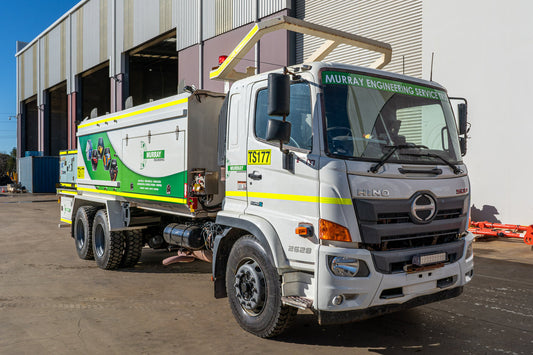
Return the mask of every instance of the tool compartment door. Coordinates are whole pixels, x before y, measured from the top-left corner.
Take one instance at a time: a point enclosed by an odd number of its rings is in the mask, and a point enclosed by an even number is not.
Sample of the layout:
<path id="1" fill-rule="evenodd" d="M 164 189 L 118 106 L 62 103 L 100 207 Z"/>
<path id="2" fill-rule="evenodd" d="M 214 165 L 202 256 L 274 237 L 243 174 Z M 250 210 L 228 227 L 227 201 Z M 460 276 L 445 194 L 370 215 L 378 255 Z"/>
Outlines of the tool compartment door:
<path id="1" fill-rule="evenodd" d="M 133 127 L 121 131 L 121 155 L 117 157 L 112 157 L 110 171 L 114 164 L 113 159 L 117 159 L 118 170 L 117 174 L 117 181 L 120 181 L 121 189 L 130 192 L 163 196 L 184 198 L 186 178 L 186 133 L 184 120 L 173 120 L 163 123 L 157 123 Z"/>

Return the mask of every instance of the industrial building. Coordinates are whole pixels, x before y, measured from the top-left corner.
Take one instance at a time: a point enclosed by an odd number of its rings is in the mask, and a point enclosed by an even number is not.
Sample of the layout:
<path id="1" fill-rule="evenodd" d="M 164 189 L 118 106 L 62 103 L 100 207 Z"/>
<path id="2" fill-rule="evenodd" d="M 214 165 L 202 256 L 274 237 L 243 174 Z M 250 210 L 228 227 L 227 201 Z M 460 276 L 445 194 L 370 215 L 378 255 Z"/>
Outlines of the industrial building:
<path id="1" fill-rule="evenodd" d="M 522 70 L 529 67 L 527 60 L 533 51 L 532 33 L 528 16 L 533 8 L 530 2 L 516 0 L 504 4 L 493 1 L 464 2 L 457 0 L 438 2 L 423 0 L 337 0 L 333 1 L 313 0 L 82 0 L 30 43 L 17 42 L 17 84 L 18 136 L 17 151 L 22 158 L 26 151 L 36 151 L 45 156 L 57 156 L 60 149 L 76 149 L 76 125 L 86 117 L 113 112 L 180 93 L 186 85 L 217 91 L 227 91 L 229 83 L 209 80 L 209 71 L 218 64 L 219 56 L 229 54 L 252 27 L 254 23 L 273 16 L 286 15 L 390 43 L 393 49 L 392 61 L 384 70 L 437 81 L 448 88 L 450 96 L 465 96 L 469 103 L 469 118 L 472 124 L 469 152 L 465 159 L 469 167 L 473 193 L 473 217 L 519 224 L 532 224 L 533 206 L 525 202 L 533 198 L 533 191 L 522 187 L 528 185 L 528 166 L 523 174 L 509 175 L 511 168 L 524 164 L 521 155 L 529 149 L 527 144 L 533 123 L 518 103 L 526 101 L 531 93 L 532 72 Z M 236 69 L 243 72 L 249 66 L 259 73 L 303 61 L 323 43 L 317 38 L 285 31 L 268 34 L 249 52 Z M 371 52 L 339 46 L 325 60 L 366 66 L 377 58 Z"/>

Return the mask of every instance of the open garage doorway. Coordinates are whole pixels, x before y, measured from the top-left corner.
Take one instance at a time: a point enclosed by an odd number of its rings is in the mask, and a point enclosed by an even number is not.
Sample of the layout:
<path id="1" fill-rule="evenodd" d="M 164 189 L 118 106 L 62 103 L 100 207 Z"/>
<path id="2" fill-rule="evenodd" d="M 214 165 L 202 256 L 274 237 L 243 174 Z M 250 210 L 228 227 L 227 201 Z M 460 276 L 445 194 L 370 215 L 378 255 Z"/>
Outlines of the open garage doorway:
<path id="1" fill-rule="evenodd" d="M 177 94 L 178 78 L 178 54 L 176 48 L 176 33 L 173 31 L 144 44 L 128 52 L 126 56 L 128 67 L 128 83 L 124 97 L 131 96 L 135 106 Z"/>
<path id="2" fill-rule="evenodd" d="M 22 103 L 22 110 L 23 108 L 22 117 L 23 122 L 21 123 L 22 128 L 21 137 L 23 141 L 21 145 L 21 151 L 18 156 L 24 157 L 26 151 L 38 151 L 38 131 L 38 121 L 39 121 L 38 117 L 37 96 L 33 96 Z"/>
<path id="3" fill-rule="evenodd" d="M 78 91 L 77 102 L 77 120 L 78 122 L 90 116 L 92 110 L 96 108 L 98 117 L 110 112 L 111 102 L 111 94 L 109 74 L 109 63 L 106 62 L 98 66 L 88 70 L 82 73 L 77 76 L 77 87 Z"/>
<path id="4" fill-rule="evenodd" d="M 58 156 L 60 150 L 64 150 L 68 148 L 68 118 L 67 95 L 67 91 L 66 82 L 64 82 L 48 90 L 45 96 L 46 103 L 45 106 L 45 133 L 45 155 Z"/>

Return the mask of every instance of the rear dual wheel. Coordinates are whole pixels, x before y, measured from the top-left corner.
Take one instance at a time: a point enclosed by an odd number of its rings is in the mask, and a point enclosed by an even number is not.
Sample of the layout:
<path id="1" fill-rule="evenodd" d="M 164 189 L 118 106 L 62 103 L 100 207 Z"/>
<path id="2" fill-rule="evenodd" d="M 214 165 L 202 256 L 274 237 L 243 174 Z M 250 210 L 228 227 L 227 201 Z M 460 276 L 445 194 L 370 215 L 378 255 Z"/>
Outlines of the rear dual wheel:
<path id="1" fill-rule="evenodd" d="M 79 257 L 84 260 L 94 260 L 92 244 L 92 230 L 94 217 L 97 211 L 97 208 L 90 206 L 82 206 L 77 210 L 71 232 L 75 242 L 76 251 Z"/>
<path id="2" fill-rule="evenodd" d="M 107 211 L 104 209 L 100 209 L 95 215 L 93 224 L 92 233 L 93 254 L 96 262 L 99 268 L 108 270 L 111 269 L 115 269 L 119 267 L 123 257 L 125 245 L 124 236 L 123 232 L 114 232 L 109 230 Z"/>
<path id="3" fill-rule="evenodd" d="M 120 267 L 132 267 L 139 261 L 144 244 L 142 230 L 114 231 L 109 231 L 108 217 L 105 209 L 100 209 L 94 217 L 92 241 L 94 257 L 98 266 L 103 269 L 116 269 Z"/>

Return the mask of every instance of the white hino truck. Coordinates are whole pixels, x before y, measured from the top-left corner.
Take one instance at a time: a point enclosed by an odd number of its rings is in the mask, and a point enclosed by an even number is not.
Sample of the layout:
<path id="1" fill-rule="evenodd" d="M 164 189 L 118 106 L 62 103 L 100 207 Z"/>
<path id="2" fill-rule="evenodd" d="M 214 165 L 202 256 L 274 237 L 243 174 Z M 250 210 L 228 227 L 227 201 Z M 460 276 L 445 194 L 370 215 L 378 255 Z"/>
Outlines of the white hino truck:
<path id="1" fill-rule="evenodd" d="M 473 237 L 468 231 L 470 188 L 467 170 L 461 159 L 466 150 L 466 106 L 461 104 L 457 126 L 446 90 L 437 83 L 378 70 L 391 60 L 391 48 L 388 44 L 287 17 L 280 17 L 257 23 L 222 64 L 211 72 L 211 78 L 233 82 L 227 94 L 187 88 L 189 92 L 81 122 L 78 127 L 77 165 L 73 168 L 71 159 L 62 159 L 66 170 L 77 172 L 71 181 L 62 181 L 58 191 L 61 198 L 61 221 L 72 224 L 72 236 L 81 259 L 94 259 L 101 269 L 135 266 L 145 245 L 155 248 L 174 247 L 190 253 L 201 251 L 211 261 L 215 298 L 227 297 L 235 318 L 243 329 L 263 338 L 280 334 L 293 321 L 298 309 L 312 309 L 321 325 L 345 323 L 458 296 L 473 276 Z M 327 41 L 305 63 L 261 74 L 236 72 L 235 65 L 263 34 L 281 29 L 322 37 Z M 380 58 L 369 68 L 322 61 L 340 43 L 378 52 Z"/>

